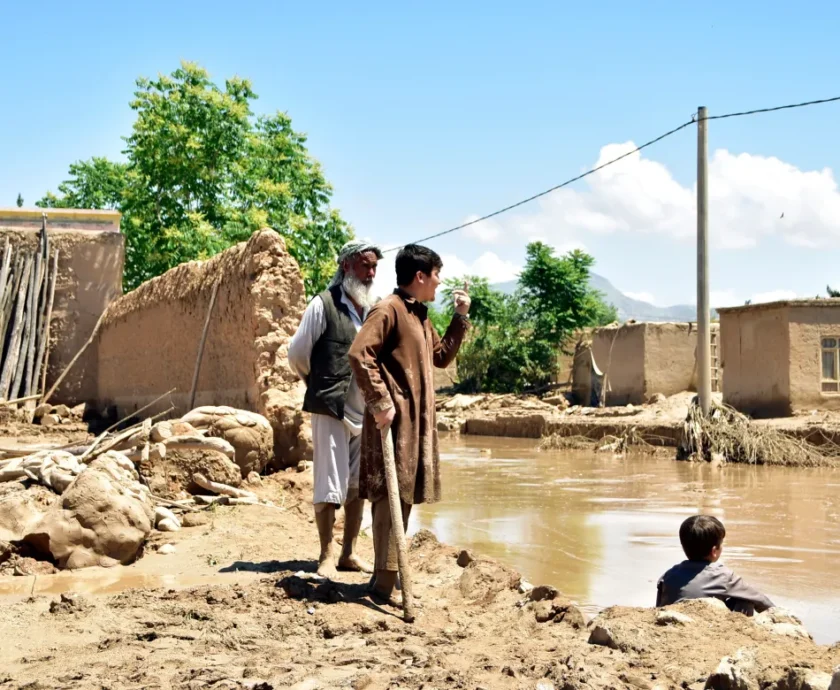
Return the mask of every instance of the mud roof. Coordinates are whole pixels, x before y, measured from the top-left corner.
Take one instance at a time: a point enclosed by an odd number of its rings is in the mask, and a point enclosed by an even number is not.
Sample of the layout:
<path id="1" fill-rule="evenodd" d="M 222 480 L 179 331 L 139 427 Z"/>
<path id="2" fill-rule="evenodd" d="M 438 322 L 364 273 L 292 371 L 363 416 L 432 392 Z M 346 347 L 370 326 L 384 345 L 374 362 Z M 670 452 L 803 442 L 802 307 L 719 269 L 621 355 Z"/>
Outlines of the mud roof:
<path id="1" fill-rule="evenodd" d="M 720 313 L 734 313 L 774 309 L 788 307 L 807 307 L 830 308 L 836 308 L 840 307 L 840 298 L 827 298 L 820 298 L 783 300 L 772 302 L 744 305 L 729 307 L 717 307 L 716 310 Z"/>
<path id="2" fill-rule="evenodd" d="M 49 208 L 26 209 L 22 208 L 0 208 L 0 229 L 9 230 L 26 230 L 37 229 L 41 227 L 43 214 L 47 214 L 47 228 L 70 230 L 87 230 L 119 232 L 121 216 L 120 212 L 112 210 Z"/>

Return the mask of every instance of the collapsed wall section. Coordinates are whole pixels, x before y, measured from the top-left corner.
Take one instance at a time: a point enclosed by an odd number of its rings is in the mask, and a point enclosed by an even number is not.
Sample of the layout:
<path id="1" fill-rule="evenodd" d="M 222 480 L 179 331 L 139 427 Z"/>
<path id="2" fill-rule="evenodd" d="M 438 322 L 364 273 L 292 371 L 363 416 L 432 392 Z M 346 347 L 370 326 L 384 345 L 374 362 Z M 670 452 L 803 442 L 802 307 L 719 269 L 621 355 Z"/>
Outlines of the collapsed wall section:
<path id="1" fill-rule="evenodd" d="M 124 259 L 124 236 L 119 232 L 120 214 L 114 211 L 96 211 L 69 209 L 46 209 L 48 234 L 51 250 L 58 249 L 59 257 L 54 303 L 50 327 L 51 341 L 46 383 L 48 389 L 87 341 L 100 317 L 110 303 L 121 295 Z M 94 402 L 97 397 L 97 356 L 94 348 L 88 348 L 74 365 L 50 400 L 73 405 L 84 402 Z M 36 251 L 44 210 L 0 209 L 0 252 L 7 238 L 16 250 Z"/>
<path id="2" fill-rule="evenodd" d="M 297 263 L 287 252 L 285 242 L 276 232 L 264 228 L 249 239 L 208 260 L 184 263 L 142 285 L 113 303 L 105 315 L 97 343 L 99 373 L 98 396 L 100 407 L 114 409 L 121 416 L 128 415 L 175 387 L 176 391 L 148 411 L 153 414 L 174 404 L 172 415 L 186 414 L 199 345 L 215 282 L 219 283 L 203 354 L 194 405 L 225 405 L 255 411 L 267 417 L 274 430 L 276 457 L 281 464 L 292 464 L 312 452 L 301 407 L 304 387 L 287 365 L 288 344 L 297 327 L 306 304 L 302 278 Z"/>

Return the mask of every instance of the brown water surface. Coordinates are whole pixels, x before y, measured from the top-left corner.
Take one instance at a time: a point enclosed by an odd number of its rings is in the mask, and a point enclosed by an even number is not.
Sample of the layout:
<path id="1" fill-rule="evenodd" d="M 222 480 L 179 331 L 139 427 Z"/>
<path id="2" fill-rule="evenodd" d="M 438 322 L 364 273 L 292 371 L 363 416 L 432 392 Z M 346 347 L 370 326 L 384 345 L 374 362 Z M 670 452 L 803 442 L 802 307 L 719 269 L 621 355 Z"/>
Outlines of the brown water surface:
<path id="1" fill-rule="evenodd" d="M 593 613 L 612 604 L 653 606 L 658 576 L 683 558 L 677 528 L 685 517 L 700 512 L 720 517 L 728 531 L 722 560 L 775 601 L 798 614 L 819 643 L 840 640 L 840 494 L 840 470 L 818 470 L 730 465 L 721 468 L 675 461 L 669 457 L 562 451 L 540 452 L 532 440 L 467 437 L 442 438 L 443 502 L 418 509 L 413 516 L 411 530 L 431 528 L 441 541 L 469 548 L 512 564 L 533 584 L 553 584 Z"/>

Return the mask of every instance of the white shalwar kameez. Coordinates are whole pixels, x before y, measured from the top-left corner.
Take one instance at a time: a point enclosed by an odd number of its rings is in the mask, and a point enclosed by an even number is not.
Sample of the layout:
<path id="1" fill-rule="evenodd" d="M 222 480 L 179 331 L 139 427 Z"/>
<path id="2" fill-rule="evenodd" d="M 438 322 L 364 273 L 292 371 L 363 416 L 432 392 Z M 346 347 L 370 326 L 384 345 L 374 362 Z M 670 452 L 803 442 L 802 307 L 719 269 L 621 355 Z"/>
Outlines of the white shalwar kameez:
<path id="1" fill-rule="evenodd" d="M 314 483 L 313 504 L 326 503 L 342 505 L 346 502 L 349 491 L 359 487 L 361 433 L 365 406 L 363 396 L 352 376 L 345 401 L 343 421 L 321 414 L 311 414 L 313 444 L 313 465 Z M 317 296 L 311 300 L 304 313 L 300 326 L 290 342 L 288 354 L 289 365 L 302 380 L 309 374 L 311 354 L 316 343 L 326 329 L 326 319 L 323 301 Z M 357 333 L 360 330 L 369 310 L 365 307 L 362 318 L 342 287 L 341 292 L 341 302 L 347 306 Z"/>

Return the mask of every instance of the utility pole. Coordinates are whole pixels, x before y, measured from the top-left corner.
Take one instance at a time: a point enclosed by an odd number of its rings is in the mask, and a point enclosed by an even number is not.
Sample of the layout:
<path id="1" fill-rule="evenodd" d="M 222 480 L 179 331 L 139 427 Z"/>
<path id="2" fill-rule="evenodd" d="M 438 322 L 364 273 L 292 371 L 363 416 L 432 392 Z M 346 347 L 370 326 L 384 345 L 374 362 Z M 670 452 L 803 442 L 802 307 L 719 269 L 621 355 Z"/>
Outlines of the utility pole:
<path id="1" fill-rule="evenodd" d="M 707 107 L 699 107 L 697 117 L 698 146 L 697 151 L 697 321 L 698 327 L 697 364 L 698 377 L 697 381 L 699 402 L 704 416 L 708 415 L 711 402 L 711 358 L 709 288 L 708 283 L 708 219 L 707 116 Z"/>

